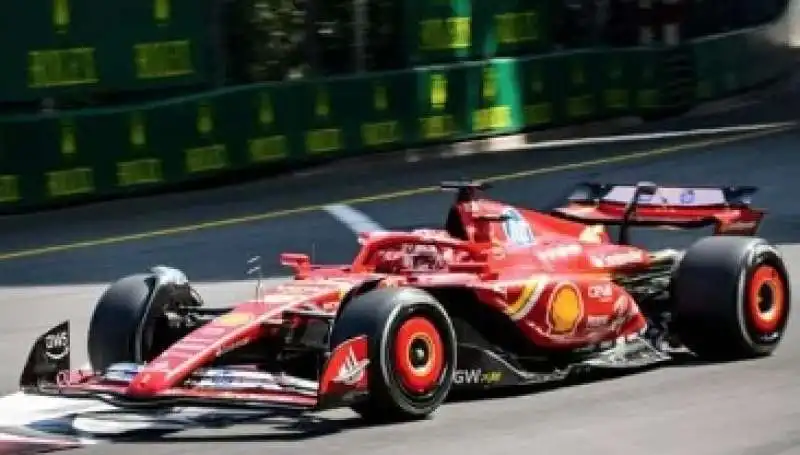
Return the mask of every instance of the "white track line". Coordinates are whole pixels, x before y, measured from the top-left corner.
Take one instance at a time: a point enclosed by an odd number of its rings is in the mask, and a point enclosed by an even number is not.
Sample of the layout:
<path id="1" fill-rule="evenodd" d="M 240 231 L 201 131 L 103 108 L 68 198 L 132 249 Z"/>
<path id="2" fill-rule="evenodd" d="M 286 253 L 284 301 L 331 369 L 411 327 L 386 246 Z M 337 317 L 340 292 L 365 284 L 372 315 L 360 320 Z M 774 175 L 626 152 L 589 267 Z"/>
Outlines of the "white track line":
<path id="1" fill-rule="evenodd" d="M 364 213 L 346 204 L 332 204 L 324 207 L 324 210 L 355 233 L 359 234 L 367 232 L 386 231 L 383 227 Z"/>
<path id="2" fill-rule="evenodd" d="M 781 122 L 750 124 L 710 128 L 644 133 L 637 133 L 618 135 L 598 136 L 570 139 L 545 140 L 534 144 L 526 144 L 518 148 L 533 149 L 551 148 L 580 145 L 587 145 L 620 142 L 631 142 L 647 140 L 655 140 L 677 138 L 683 138 L 712 135 L 726 134 L 777 129 L 797 124 L 797 122 Z"/>

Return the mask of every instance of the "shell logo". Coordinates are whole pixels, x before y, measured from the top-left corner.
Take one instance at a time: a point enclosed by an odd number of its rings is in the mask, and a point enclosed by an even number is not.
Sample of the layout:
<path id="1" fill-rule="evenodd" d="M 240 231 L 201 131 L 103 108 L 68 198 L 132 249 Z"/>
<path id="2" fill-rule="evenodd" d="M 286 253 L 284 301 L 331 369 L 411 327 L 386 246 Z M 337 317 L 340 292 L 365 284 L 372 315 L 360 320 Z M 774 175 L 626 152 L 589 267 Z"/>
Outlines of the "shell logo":
<path id="1" fill-rule="evenodd" d="M 570 283 L 563 283 L 554 290 L 548 308 L 548 323 L 551 329 L 551 333 L 561 335 L 570 333 L 574 331 L 583 314 L 583 304 L 580 292 L 574 284 Z"/>

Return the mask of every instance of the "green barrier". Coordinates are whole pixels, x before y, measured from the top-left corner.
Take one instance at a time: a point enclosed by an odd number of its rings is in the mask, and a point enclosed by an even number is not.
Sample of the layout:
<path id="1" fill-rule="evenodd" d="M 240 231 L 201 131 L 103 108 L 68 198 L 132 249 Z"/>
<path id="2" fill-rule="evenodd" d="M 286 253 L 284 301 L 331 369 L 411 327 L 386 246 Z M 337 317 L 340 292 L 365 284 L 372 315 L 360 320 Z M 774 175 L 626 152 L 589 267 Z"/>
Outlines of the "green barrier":
<path id="1" fill-rule="evenodd" d="M 464 65 L 414 69 L 410 71 L 411 80 L 409 81 L 410 93 L 414 100 L 412 138 L 421 143 L 458 140 L 466 137 L 469 127 L 470 115 L 467 108 L 465 98 L 468 68 Z"/>
<path id="2" fill-rule="evenodd" d="M 466 77 L 466 95 L 469 129 L 474 136 L 502 134 L 521 130 L 524 126 L 522 92 L 525 88 L 525 81 L 521 79 L 519 64 L 518 60 L 504 59 L 471 66 L 467 68 Z"/>
<path id="3" fill-rule="evenodd" d="M 520 82 L 519 86 L 521 90 L 523 110 L 523 127 L 528 128 L 540 128 L 563 123 L 562 109 L 556 107 L 566 104 L 559 88 L 562 82 L 557 72 L 552 70 L 554 66 L 551 62 L 558 57 L 547 56 L 525 59 L 519 64 Z"/>
<path id="4" fill-rule="evenodd" d="M 0 30 L 0 53 L 4 58 L 3 72 L 0 76 L 0 100 L 8 102 L 27 101 L 53 96 L 63 96 L 105 91 L 134 90 L 207 84 L 212 81 L 210 52 L 212 48 L 212 38 L 209 26 L 212 2 L 198 2 L 186 0 L 154 0 L 150 1 L 124 0 L 109 2 L 94 0 L 32 0 L 24 2 L 3 2 L 0 6 L 0 16 L 6 20 Z"/>
<path id="5" fill-rule="evenodd" d="M 408 72 L 377 74 L 369 78 L 352 78 L 347 81 L 349 88 L 348 93 L 349 117 L 354 123 L 350 126 L 358 131 L 358 144 L 354 150 L 364 150 L 375 151 L 396 148 L 413 142 L 413 136 L 416 126 L 413 97 L 409 95 L 413 89 L 414 80 Z"/>
<path id="6" fill-rule="evenodd" d="M 621 50 L 597 49 L 524 58 L 504 58 L 481 62 L 422 67 L 403 71 L 312 81 L 260 84 L 122 109 L 89 110 L 72 113 L 0 118 L 0 208 L 6 209 L 119 194 L 247 170 L 256 167 L 359 155 L 374 151 L 403 148 L 566 125 L 612 117 L 657 114 L 674 107 L 675 81 L 689 78 L 682 70 L 684 50 L 637 49 Z M 712 87 L 709 98 L 774 77 L 780 54 L 770 54 L 758 47 L 758 41 L 739 35 L 700 40 L 690 48 L 700 86 Z"/>
<path id="7" fill-rule="evenodd" d="M 692 44 L 693 57 L 696 73 L 696 98 L 698 102 L 730 95 L 734 93 L 769 81 L 778 76 L 792 64 L 788 56 L 769 44 L 764 35 L 768 30 L 765 28 L 754 28 L 696 40 Z"/>

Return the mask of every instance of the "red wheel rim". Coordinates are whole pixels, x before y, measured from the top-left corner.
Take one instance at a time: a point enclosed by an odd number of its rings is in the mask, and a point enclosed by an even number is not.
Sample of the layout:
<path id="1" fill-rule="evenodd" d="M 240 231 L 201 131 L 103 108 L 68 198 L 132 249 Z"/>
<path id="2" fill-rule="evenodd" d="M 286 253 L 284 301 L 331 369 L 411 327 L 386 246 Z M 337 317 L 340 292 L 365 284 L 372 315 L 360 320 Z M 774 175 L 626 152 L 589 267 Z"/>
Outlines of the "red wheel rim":
<path id="1" fill-rule="evenodd" d="M 405 390 L 414 394 L 424 394 L 437 386 L 440 377 L 444 368 L 444 351 L 442 341 L 437 328 L 427 319 L 423 317 L 414 317 L 404 322 L 397 331 L 395 347 L 395 364 L 399 380 Z"/>
<path id="2" fill-rule="evenodd" d="M 785 313 L 786 299 L 784 281 L 778 270 L 771 266 L 762 265 L 754 272 L 747 295 L 747 306 L 755 329 L 762 334 L 767 334 L 778 330 Z"/>

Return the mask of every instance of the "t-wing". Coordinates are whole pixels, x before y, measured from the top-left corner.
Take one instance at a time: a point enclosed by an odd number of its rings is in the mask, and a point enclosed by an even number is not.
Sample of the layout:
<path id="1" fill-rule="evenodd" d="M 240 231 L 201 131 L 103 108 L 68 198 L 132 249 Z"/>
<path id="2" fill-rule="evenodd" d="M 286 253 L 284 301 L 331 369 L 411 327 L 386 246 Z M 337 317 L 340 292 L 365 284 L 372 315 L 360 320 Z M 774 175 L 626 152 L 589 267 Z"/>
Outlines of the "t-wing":
<path id="1" fill-rule="evenodd" d="M 757 188 L 749 186 L 733 187 L 689 186 L 660 186 L 645 182 L 634 185 L 620 184 L 583 183 L 577 186 L 565 205 L 552 211 L 553 215 L 570 220 L 586 223 L 608 225 L 695 228 L 714 226 L 716 235 L 755 235 L 766 211 L 750 207 L 751 199 Z"/>

